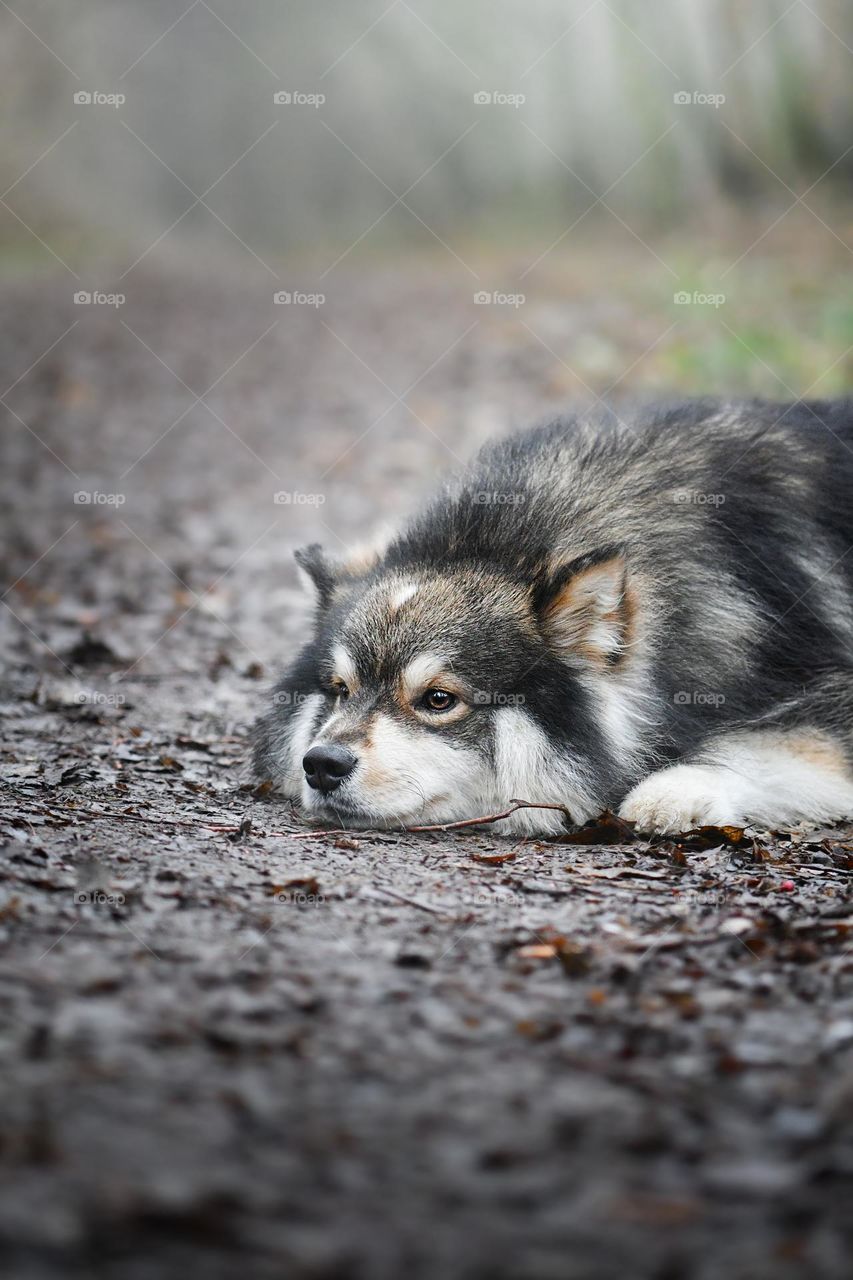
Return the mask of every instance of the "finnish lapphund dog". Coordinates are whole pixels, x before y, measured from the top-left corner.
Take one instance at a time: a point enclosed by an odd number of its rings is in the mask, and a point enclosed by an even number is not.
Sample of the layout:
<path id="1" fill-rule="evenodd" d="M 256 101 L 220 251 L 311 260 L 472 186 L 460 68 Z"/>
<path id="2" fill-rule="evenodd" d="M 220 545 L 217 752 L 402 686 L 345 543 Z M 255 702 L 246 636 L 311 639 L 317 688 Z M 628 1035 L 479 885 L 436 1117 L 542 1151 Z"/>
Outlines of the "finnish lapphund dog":
<path id="1" fill-rule="evenodd" d="M 366 828 L 441 823 L 501 812 L 515 800 L 564 806 L 577 824 L 612 808 L 643 832 L 676 833 L 704 824 L 753 824 L 772 829 L 853 816 L 853 401 L 784 403 L 701 401 L 577 415 L 486 446 L 465 472 L 395 536 L 334 563 L 317 544 L 295 553 L 317 602 L 310 638 L 277 688 L 255 731 L 255 769 L 313 820 Z M 564 829 L 565 816 L 556 810 L 524 808 L 494 828 L 512 834 L 553 834 Z"/>

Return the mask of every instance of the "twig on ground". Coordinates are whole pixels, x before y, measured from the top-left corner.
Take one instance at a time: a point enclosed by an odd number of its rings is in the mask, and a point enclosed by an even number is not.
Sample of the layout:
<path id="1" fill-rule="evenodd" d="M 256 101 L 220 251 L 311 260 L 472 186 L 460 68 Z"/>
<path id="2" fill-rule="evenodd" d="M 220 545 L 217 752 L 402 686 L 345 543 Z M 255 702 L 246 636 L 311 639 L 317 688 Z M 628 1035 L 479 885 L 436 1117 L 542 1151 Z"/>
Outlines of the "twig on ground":
<path id="1" fill-rule="evenodd" d="M 399 901 L 435 915 L 442 916 L 448 914 L 440 909 L 406 896 L 383 886 L 372 886 L 372 892 L 390 897 Z"/>
<path id="2" fill-rule="evenodd" d="M 524 809 L 542 809 L 558 811 L 564 815 L 568 823 L 572 823 L 571 815 L 566 807 L 558 804 L 536 803 L 513 799 L 510 803 L 512 807 L 502 812 L 470 819 L 440 824 L 412 826 L 403 829 L 409 832 L 435 832 L 448 831 L 468 827 L 489 824 L 506 818 L 518 811 Z"/>

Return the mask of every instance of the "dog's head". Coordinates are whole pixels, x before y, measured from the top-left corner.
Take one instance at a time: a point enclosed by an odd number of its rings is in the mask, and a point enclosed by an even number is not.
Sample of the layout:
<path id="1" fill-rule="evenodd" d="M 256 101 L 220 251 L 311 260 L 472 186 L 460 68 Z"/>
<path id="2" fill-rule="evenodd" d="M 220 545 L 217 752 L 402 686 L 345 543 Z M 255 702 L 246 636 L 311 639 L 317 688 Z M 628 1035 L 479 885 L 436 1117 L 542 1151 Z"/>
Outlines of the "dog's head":
<path id="1" fill-rule="evenodd" d="M 507 807 L 513 799 L 567 805 L 576 821 L 597 813 L 603 802 L 596 780 L 614 773 L 615 740 L 623 730 L 617 692 L 636 621 L 634 595 L 623 557 L 612 551 L 575 559 L 552 557 L 534 574 L 514 574 L 470 562 L 414 567 L 388 567 L 387 563 L 335 566 L 316 545 L 296 554 L 317 599 L 314 639 L 279 690 L 283 715 L 266 717 L 262 771 L 275 776 L 309 816 L 346 825 L 408 825 L 464 819 Z M 560 830 L 560 813 L 519 813 L 513 831 Z"/>

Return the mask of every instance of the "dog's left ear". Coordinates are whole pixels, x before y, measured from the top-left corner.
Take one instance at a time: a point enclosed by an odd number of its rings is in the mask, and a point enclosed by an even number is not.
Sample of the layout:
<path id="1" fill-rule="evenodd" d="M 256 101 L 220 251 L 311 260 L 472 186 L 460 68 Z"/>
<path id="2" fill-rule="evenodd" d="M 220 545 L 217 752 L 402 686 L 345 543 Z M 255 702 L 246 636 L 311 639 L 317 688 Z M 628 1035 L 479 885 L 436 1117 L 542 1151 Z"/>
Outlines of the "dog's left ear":
<path id="1" fill-rule="evenodd" d="M 605 552 L 550 567 L 534 593 L 534 605 L 544 637 L 560 658 L 579 658 L 600 667 L 617 666 L 624 655 L 633 613 L 633 605 L 627 564 L 621 552 Z"/>
<path id="2" fill-rule="evenodd" d="M 378 565 L 394 536 L 392 529 L 386 525 L 375 533 L 372 539 L 349 549 L 340 560 L 332 560 L 320 543 L 314 543 L 295 551 L 294 556 L 300 571 L 300 577 L 307 580 L 307 584 L 320 607 L 324 608 L 328 605 L 337 586 L 365 576 Z"/>
<path id="3" fill-rule="evenodd" d="M 318 605 L 323 608 L 328 604 L 334 590 L 336 580 L 335 569 L 320 543 L 314 543 L 294 551 L 294 557 L 301 572 L 300 576 L 305 575 L 313 588 Z"/>

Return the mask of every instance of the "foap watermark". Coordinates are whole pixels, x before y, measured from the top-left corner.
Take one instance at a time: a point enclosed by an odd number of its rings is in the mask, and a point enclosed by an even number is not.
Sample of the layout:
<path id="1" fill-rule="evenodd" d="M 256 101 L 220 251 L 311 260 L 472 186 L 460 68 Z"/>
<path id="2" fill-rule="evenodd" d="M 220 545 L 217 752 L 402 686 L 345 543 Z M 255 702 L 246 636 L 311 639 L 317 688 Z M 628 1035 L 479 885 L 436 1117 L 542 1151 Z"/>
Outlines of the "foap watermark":
<path id="1" fill-rule="evenodd" d="M 324 904 L 326 900 L 323 894 L 307 887 L 303 888 L 294 886 L 275 893 L 272 897 L 276 903 L 294 906 L 301 908 L 316 907 Z"/>
<path id="2" fill-rule="evenodd" d="M 708 706 L 719 707 L 725 704 L 726 700 L 725 695 L 719 692 L 704 690 L 683 690 L 676 692 L 673 696 L 673 703 L 678 706 Z"/>
<path id="3" fill-rule="evenodd" d="M 325 493 L 311 493 L 296 491 L 279 491 L 274 494 L 273 499 L 275 505 L 314 506 L 325 505 L 326 497 Z"/>
<path id="4" fill-rule="evenodd" d="M 494 292 L 481 290 L 472 295 L 475 305 L 489 305 L 506 306 L 518 308 L 526 303 L 526 295 L 519 293 L 507 293 L 499 291 Z"/>
<path id="5" fill-rule="evenodd" d="M 479 106 L 488 105 L 507 106 L 517 109 L 526 102 L 526 95 L 522 93 L 510 93 L 499 91 L 478 91 L 473 94 L 474 104 Z"/>
<path id="6" fill-rule="evenodd" d="M 724 910 L 729 904 L 732 894 L 730 889 L 725 886 L 679 890 L 677 899 L 673 904 L 674 913 L 684 915 L 696 911 L 706 913 Z"/>
<path id="7" fill-rule="evenodd" d="M 526 502 L 526 495 L 515 491 L 478 491 L 473 496 L 473 501 L 479 505 L 512 506 L 518 506 Z"/>
<path id="8" fill-rule="evenodd" d="M 74 890 L 74 901 L 76 905 L 88 905 L 113 907 L 124 905 L 126 900 L 124 893 L 109 893 L 95 889 L 91 890 Z"/>
<path id="9" fill-rule="evenodd" d="M 673 500 L 676 505 L 721 506 L 726 502 L 726 494 L 684 489 L 675 491 L 673 495 Z"/>
<path id="10" fill-rule="evenodd" d="M 298 707 L 304 705 L 314 694 L 291 690 L 285 691 L 278 691 L 273 694 L 272 700 L 274 705 L 290 707 Z"/>
<path id="11" fill-rule="evenodd" d="M 726 101 L 726 95 L 722 93 L 710 93 L 697 90 L 690 91 L 677 91 L 673 93 L 673 103 L 680 106 L 687 105 L 711 106 L 718 110 Z"/>
<path id="12" fill-rule="evenodd" d="M 81 689 L 76 694 L 77 704 L 110 707 L 122 707 L 126 701 L 125 695 L 121 693 L 104 693 L 100 691 Z"/>
<path id="13" fill-rule="evenodd" d="M 280 106 L 284 105 L 309 106 L 316 109 L 326 103 L 326 95 L 321 92 L 308 92 L 297 90 L 291 91 L 277 91 L 273 93 L 273 101 L 275 105 Z"/>
<path id="14" fill-rule="evenodd" d="M 690 305 L 720 307 L 726 303 L 726 295 L 722 293 L 706 293 L 696 290 L 690 291 L 682 290 L 674 293 L 673 302 L 677 305 Z"/>
<path id="15" fill-rule="evenodd" d="M 276 291 L 273 296 L 274 305 L 312 306 L 318 308 L 324 304 L 327 298 L 321 293 L 305 293 L 297 291 Z"/>
<path id="16" fill-rule="evenodd" d="M 482 706 L 509 707 L 525 705 L 526 700 L 524 695 L 517 693 L 481 690 L 475 690 L 472 700 L 475 705 Z"/>
<path id="17" fill-rule="evenodd" d="M 117 308 L 124 305 L 127 296 L 122 293 L 107 293 L 100 291 L 76 291 L 73 296 L 74 305 L 111 306 Z"/>
<path id="18" fill-rule="evenodd" d="M 123 106 L 126 102 L 126 95 L 122 93 L 110 93 L 98 90 L 79 90 L 74 92 L 73 99 L 75 105 L 107 106 L 117 109 Z"/>
<path id="19" fill-rule="evenodd" d="M 114 506 L 118 507 L 123 506 L 126 501 L 126 495 L 122 493 L 106 493 L 97 491 L 78 491 L 73 494 L 74 505 Z"/>
<path id="20" fill-rule="evenodd" d="M 433 905 L 441 907 L 463 917 L 470 913 L 475 914 L 481 920 L 517 922 L 519 917 L 529 905 L 529 900 L 523 892 L 504 886 L 494 885 L 496 887 L 464 888 L 459 898 L 450 902 L 434 901 Z"/>

